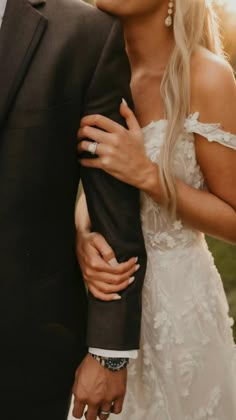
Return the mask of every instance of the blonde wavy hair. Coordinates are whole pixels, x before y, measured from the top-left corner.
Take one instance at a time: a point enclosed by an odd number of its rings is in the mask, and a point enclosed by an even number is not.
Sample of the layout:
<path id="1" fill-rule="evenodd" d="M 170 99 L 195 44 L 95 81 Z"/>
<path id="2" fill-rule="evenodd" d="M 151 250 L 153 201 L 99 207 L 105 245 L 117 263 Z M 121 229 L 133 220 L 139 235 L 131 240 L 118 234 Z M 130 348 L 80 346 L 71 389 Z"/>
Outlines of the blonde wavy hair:
<path id="1" fill-rule="evenodd" d="M 220 56 L 224 57 L 217 16 L 211 1 L 209 0 L 175 0 L 175 12 L 173 30 L 175 42 L 175 46 L 164 74 L 161 87 L 161 94 L 164 105 L 165 113 L 165 117 L 168 121 L 166 138 L 161 151 L 160 168 L 160 179 L 162 188 L 164 193 L 165 205 L 169 210 L 173 219 L 176 214 L 176 194 L 174 174 L 172 169 L 173 153 L 180 134 L 183 129 L 183 125 L 186 118 L 190 113 L 190 68 L 191 56 L 198 45 L 202 46 L 214 53 Z"/>

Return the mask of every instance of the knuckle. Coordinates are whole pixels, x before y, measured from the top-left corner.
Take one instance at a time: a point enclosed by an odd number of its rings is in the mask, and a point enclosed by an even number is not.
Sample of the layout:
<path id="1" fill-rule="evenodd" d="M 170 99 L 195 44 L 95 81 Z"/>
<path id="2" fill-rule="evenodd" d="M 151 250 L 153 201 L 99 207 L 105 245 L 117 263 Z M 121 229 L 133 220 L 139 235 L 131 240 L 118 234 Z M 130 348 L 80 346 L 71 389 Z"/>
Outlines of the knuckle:
<path id="1" fill-rule="evenodd" d="M 92 259 L 90 262 L 90 267 L 94 270 L 96 270 L 97 266 L 97 265 L 96 261 Z"/>
<path id="2" fill-rule="evenodd" d="M 99 406 L 101 402 L 99 398 L 93 397 L 91 397 L 89 403 L 91 407 L 95 409 L 95 408 Z"/>
<path id="3" fill-rule="evenodd" d="M 90 276 L 90 271 L 87 266 L 86 266 L 83 271 L 83 275 L 84 279 L 89 280 Z"/>
<path id="4" fill-rule="evenodd" d="M 81 128 L 80 132 L 80 136 L 81 138 L 85 138 L 87 135 L 88 130 L 88 126 L 83 126 L 85 127 Z M 85 141 L 81 141 L 80 143 L 82 147 L 85 147 L 85 143 L 86 145 Z"/>
<path id="5" fill-rule="evenodd" d="M 110 292 L 110 290 L 109 286 L 105 285 L 103 285 L 101 291 L 106 294 Z"/>
<path id="6" fill-rule="evenodd" d="M 110 163 L 111 160 L 109 156 L 106 156 L 101 158 L 101 163 L 104 168 L 105 168 L 109 167 Z"/>
<path id="7" fill-rule="evenodd" d="M 107 258 L 111 257 L 112 259 L 113 255 L 105 246 L 103 247 L 101 247 L 101 252 L 104 257 Z"/>
<path id="8" fill-rule="evenodd" d="M 115 134 L 117 135 L 114 135 L 113 140 L 113 145 L 117 148 L 119 145 L 120 140 L 119 135 Z"/>
<path id="9" fill-rule="evenodd" d="M 125 127 L 121 125 L 119 128 L 119 134 L 123 136 L 127 131 Z"/>
<path id="10" fill-rule="evenodd" d="M 115 280 L 114 278 L 113 284 L 115 285 L 119 285 L 121 281 L 121 276 L 118 276 Z"/>
<path id="11" fill-rule="evenodd" d="M 101 234 L 97 232 L 93 232 L 92 234 L 91 232 L 91 236 L 92 242 L 96 242 L 101 240 L 102 236 Z"/>
<path id="12" fill-rule="evenodd" d="M 111 147 L 107 148 L 107 156 L 110 158 L 114 157 L 116 153 L 114 149 L 114 147 Z"/>
<path id="13" fill-rule="evenodd" d="M 114 401 L 110 398 L 107 397 L 103 399 L 104 412 L 105 411 L 109 411 L 111 406 L 113 402 Z"/>
<path id="14" fill-rule="evenodd" d="M 94 122 L 95 124 L 99 124 L 100 120 L 101 122 L 101 116 L 99 114 L 95 114 L 97 115 L 94 115 Z"/>

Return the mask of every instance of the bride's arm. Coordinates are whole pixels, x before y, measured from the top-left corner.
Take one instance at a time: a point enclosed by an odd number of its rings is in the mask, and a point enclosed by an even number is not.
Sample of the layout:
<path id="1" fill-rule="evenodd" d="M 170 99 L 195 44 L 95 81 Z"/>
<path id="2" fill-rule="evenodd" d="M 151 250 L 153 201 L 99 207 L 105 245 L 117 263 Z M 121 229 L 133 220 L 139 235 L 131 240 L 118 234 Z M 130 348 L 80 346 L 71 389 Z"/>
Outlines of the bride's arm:
<path id="1" fill-rule="evenodd" d="M 182 221 L 192 227 L 210 235 L 231 243 L 236 244 L 236 151 L 214 142 L 209 142 L 201 136 L 196 135 L 196 149 L 197 159 L 207 183 L 208 191 L 197 190 L 176 178 L 177 204 L 177 212 Z M 123 103 L 121 107 L 122 115 L 126 118 L 129 129 L 124 136 L 124 128 L 121 136 L 118 128 L 109 126 L 107 122 L 95 117 L 97 124 L 93 122 L 93 117 L 85 119 L 80 134 L 83 138 L 88 134 L 99 143 L 98 149 L 100 157 L 95 161 L 89 162 L 85 160 L 81 164 L 98 166 L 117 178 L 134 186 L 147 193 L 157 202 L 162 204 L 162 193 L 159 179 L 158 166 L 147 159 L 142 143 L 142 133 L 131 110 Z M 219 122 L 224 130 L 236 134 L 236 85 L 230 69 L 226 66 L 216 66 L 208 79 L 202 82 L 202 88 L 196 87 L 196 92 L 194 106 L 200 113 L 203 122 Z M 98 135 L 96 130 L 91 133 L 89 125 L 95 125 L 110 132 Z M 82 142 L 79 149 L 86 150 L 86 142 Z"/>
<path id="2" fill-rule="evenodd" d="M 222 145 L 216 142 L 210 142 L 205 138 L 196 134 L 196 156 L 208 188 L 208 191 L 199 191 L 176 179 L 177 203 L 177 209 L 179 217 L 188 225 L 210 235 L 231 243 L 236 244 L 236 150 Z M 218 63 L 213 72 L 205 73 L 201 81 L 201 89 L 196 82 L 193 91 L 194 108 L 199 110 L 202 122 L 208 123 L 210 122 L 219 123 L 224 131 L 236 134 L 236 84 L 231 70 L 226 64 Z M 157 169 L 153 168 L 153 173 L 149 180 L 150 184 L 145 188 L 155 201 L 160 201 L 160 191 L 157 173 Z"/>

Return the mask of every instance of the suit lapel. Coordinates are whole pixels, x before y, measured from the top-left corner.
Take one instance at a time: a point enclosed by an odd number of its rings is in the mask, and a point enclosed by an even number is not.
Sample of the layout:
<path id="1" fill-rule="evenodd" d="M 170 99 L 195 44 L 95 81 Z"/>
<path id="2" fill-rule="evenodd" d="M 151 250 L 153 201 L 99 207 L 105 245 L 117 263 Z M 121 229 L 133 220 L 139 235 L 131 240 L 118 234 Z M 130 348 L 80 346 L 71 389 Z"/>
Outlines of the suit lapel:
<path id="1" fill-rule="evenodd" d="M 46 2 L 43 0 L 8 0 L 5 14 L 0 32 L 0 128 L 2 127 L 18 90 L 22 82 L 33 55 L 42 37 L 47 25 L 47 19 L 33 7 Z"/>

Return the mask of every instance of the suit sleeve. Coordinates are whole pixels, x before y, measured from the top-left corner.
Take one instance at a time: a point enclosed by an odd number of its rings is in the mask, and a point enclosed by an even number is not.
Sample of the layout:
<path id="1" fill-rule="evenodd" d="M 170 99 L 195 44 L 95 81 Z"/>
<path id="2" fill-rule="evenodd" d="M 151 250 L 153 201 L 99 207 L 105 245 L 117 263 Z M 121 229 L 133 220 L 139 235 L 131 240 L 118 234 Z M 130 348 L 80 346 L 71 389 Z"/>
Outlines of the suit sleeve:
<path id="1" fill-rule="evenodd" d="M 112 177 L 103 171 L 91 168 L 81 168 L 81 175 L 93 231 L 101 233 L 113 249 L 119 262 L 125 261 L 132 256 L 138 256 L 141 267 L 135 274 L 135 281 L 122 294 L 121 301 L 108 302 L 100 301 L 89 294 L 87 342 L 89 347 L 111 350 L 130 350 L 139 348 L 141 313 L 141 296 L 146 267 L 146 254 L 140 219 L 140 195 L 138 190 Z M 125 50 L 122 31 L 119 23 L 115 20 L 104 47 L 88 90 L 84 110 L 84 115 L 93 114 L 102 114 L 123 125 L 125 124 L 120 115 L 119 110 L 120 104 L 123 96 L 130 103 L 132 103 L 129 86 L 130 80 L 130 70 Z"/>

